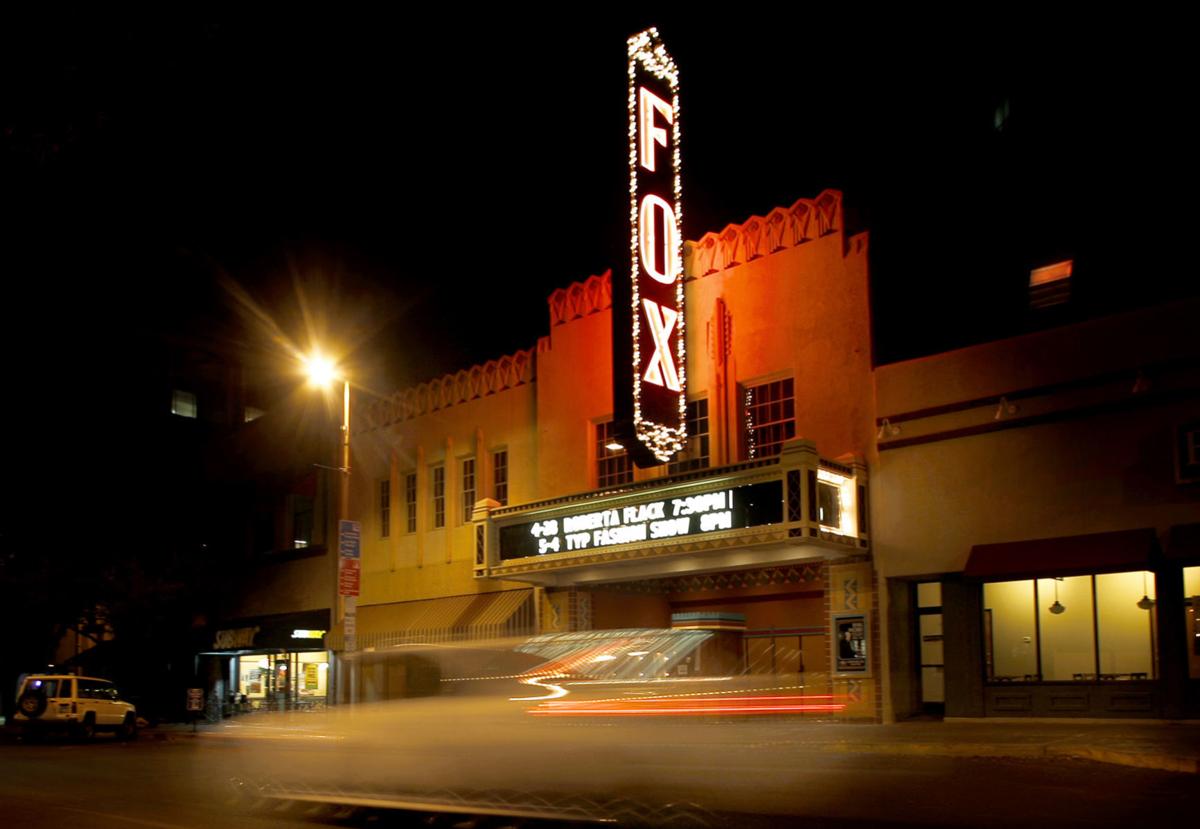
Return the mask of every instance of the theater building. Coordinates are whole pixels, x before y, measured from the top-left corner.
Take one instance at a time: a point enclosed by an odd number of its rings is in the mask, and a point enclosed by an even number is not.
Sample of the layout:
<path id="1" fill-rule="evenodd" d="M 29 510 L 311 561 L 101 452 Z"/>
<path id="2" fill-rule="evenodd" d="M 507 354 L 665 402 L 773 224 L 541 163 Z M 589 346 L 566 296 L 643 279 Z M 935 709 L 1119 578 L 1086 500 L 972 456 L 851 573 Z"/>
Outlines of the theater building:
<path id="1" fill-rule="evenodd" d="M 876 720 L 882 713 L 879 609 L 871 542 L 867 464 L 875 433 L 868 301 L 867 234 L 845 232 L 840 192 L 827 191 L 685 244 L 683 285 L 687 439 L 684 449 L 662 465 L 638 468 L 614 433 L 612 281 L 608 273 L 569 285 L 548 297 L 548 331 L 531 348 L 358 407 L 352 431 L 352 516 L 362 519 L 361 587 L 355 622 L 358 649 L 371 650 L 394 644 L 537 633 L 674 627 L 713 630 L 715 646 L 669 668 L 672 677 L 749 672 L 791 678 L 815 693 L 835 693 L 847 701 L 846 716 Z M 354 697 L 370 700 L 400 694 L 403 679 L 364 662 Z M 347 645 L 337 624 L 325 642 L 337 651 Z"/>

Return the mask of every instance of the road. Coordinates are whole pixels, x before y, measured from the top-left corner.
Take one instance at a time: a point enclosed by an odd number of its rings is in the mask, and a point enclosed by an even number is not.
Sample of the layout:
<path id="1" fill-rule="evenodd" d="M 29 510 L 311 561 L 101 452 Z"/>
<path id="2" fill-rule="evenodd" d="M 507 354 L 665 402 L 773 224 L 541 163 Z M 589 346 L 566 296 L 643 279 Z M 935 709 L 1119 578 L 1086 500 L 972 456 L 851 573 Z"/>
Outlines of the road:
<path id="1" fill-rule="evenodd" d="M 784 739 L 771 743 L 713 744 L 710 757 L 697 741 L 688 746 L 687 780 L 678 775 L 680 766 L 664 755 L 659 768 L 664 787 L 655 787 L 656 769 L 644 764 L 638 769 L 643 781 L 637 796 L 647 803 L 659 790 L 663 798 L 682 796 L 737 805 L 738 813 L 723 815 L 725 827 L 879 827 L 906 826 L 963 827 L 1053 826 L 1057 828 L 1142 826 L 1200 815 L 1200 789 L 1194 776 L 1074 761 L 1007 760 L 814 752 Z M 101 738 L 90 745 L 56 740 L 42 744 L 0 743 L 0 822 L 11 827 L 65 827 L 189 829 L 295 826 L 345 825 L 345 821 L 316 821 L 304 815 L 234 809 L 227 801 L 228 781 L 237 749 L 231 741 L 181 736 L 173 741 L 143 739 L 127 744 Z M 416 816 L 366 814 L 351 821 L 355 825 L 419 825 Z"/>

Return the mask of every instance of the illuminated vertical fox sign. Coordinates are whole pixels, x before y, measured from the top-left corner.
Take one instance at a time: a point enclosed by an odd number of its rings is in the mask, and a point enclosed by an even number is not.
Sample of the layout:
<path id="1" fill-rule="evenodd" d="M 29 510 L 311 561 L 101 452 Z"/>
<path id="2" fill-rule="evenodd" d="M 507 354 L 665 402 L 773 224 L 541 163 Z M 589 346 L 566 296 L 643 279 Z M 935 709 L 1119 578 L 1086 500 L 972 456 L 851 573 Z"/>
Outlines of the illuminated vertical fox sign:
<path id="1" fill-rule="evenodd" d="M 614 311 L 627 300 L 628 315 L 614 312 L 614 344 L 622 336 L 628 340 L 629 354 L 619 345 L 614 351 L 616 418 L 630 454 L 640 467 L 666 462 L 684 446 L 686 435 L 686 376 L 683 281 L 679 83 L 676 65 L 661 42 L 656 29 L 651 28 L 628 39 L 628 82 L 631 268 L 628 291 L 614 290 Z M 627 357 L 631 373 L 619 369 Z M 630 384 L 621 390 L 621 380 Z"/>

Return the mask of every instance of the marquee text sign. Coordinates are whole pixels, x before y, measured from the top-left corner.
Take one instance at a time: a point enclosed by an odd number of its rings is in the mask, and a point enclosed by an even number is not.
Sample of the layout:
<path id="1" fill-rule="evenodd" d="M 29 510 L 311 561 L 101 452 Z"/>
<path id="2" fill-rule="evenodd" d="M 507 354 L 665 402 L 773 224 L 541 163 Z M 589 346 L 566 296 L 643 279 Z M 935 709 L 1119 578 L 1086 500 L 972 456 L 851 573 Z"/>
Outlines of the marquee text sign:
<path id="1" fill-rule="evenodd" d="M 679 93 L 678 71 L 653 27 L 628 40 L 628 81 L 631 269 L 628 290 L 614 291 L 614 312 L 619 302 L 629 303 L 614 315 L 614 343 L 621 336 L 629 341 L 614 350 L 616 420 L 632 426 L 632 434 L 622 436 L 638 445 L 627 446 L 634 461 L 643 466 L 664 463 L 684 447 L 686 435 L 686 396 L 680 142 Z M 629 371 L 619 364 L 628 361 Z"/>
<path id="2" fill-rule="evenodd" d="M 770 481 L 589 511 L 582 511 L 499 528 L 500 560 L 506 560 L 566 552 L 584 551 L 632 543 L 668 543 L 679 538 L 780 522 L 782 518 L 782 485 L 780 481 Z"/>

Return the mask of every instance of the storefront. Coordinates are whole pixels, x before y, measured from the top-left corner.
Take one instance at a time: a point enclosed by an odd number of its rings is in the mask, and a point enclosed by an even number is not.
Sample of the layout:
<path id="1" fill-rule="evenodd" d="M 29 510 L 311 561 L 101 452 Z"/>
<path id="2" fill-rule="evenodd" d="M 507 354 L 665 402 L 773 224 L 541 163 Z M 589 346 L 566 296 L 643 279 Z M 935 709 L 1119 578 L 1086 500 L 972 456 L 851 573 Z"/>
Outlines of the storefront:
<path id="1" fill-rule="evenodd" d="M 893 606 L 910 608 L 910 669 L 918 669 L 922 708 L 956 716 L 1159 717 L 1191 716 L 1200 710 L 1200 633 L 1195 612 L 1200 603 L 1200 566 L 1176 544 L 1173 556 L 1171 542 L 1181 534 L 1176 527 L 1163 549 L 1153 528 L 975 546 L 964 571 L 932 580 L 894 582 L 890 587 Z"/>
<path id="2" fill-rule="evenodd" d="M 323 707 L 329 702 L 335 667 L 323 640 L 330 626 L 328 609 L 235 620 L 214 630 L 211 649 L 198 654 L 198 672 L 205 679 L 209 718 L 214 718 L 217 711 L 223 716 L 257 710 L 309 710 Z"/>
<path id="3" fill-rule="evenodd" d="M 878 368 L 876 374 L 879 409 L 873 549 L 886 584 L 889 700 L 895 718 L 940 711 L 951 717 L 1173 718 L 1200 716 L 1200 643 L 1196 623 L 1200 577 L 1200 534 L 1194 521 L 1200 507 L 1199 476 L 1187 472 L 1195 460 L 1197 403 L 1196 342 L 1185 333 L 1196 311 L 1194 303 L 1137 311 Z"/>

